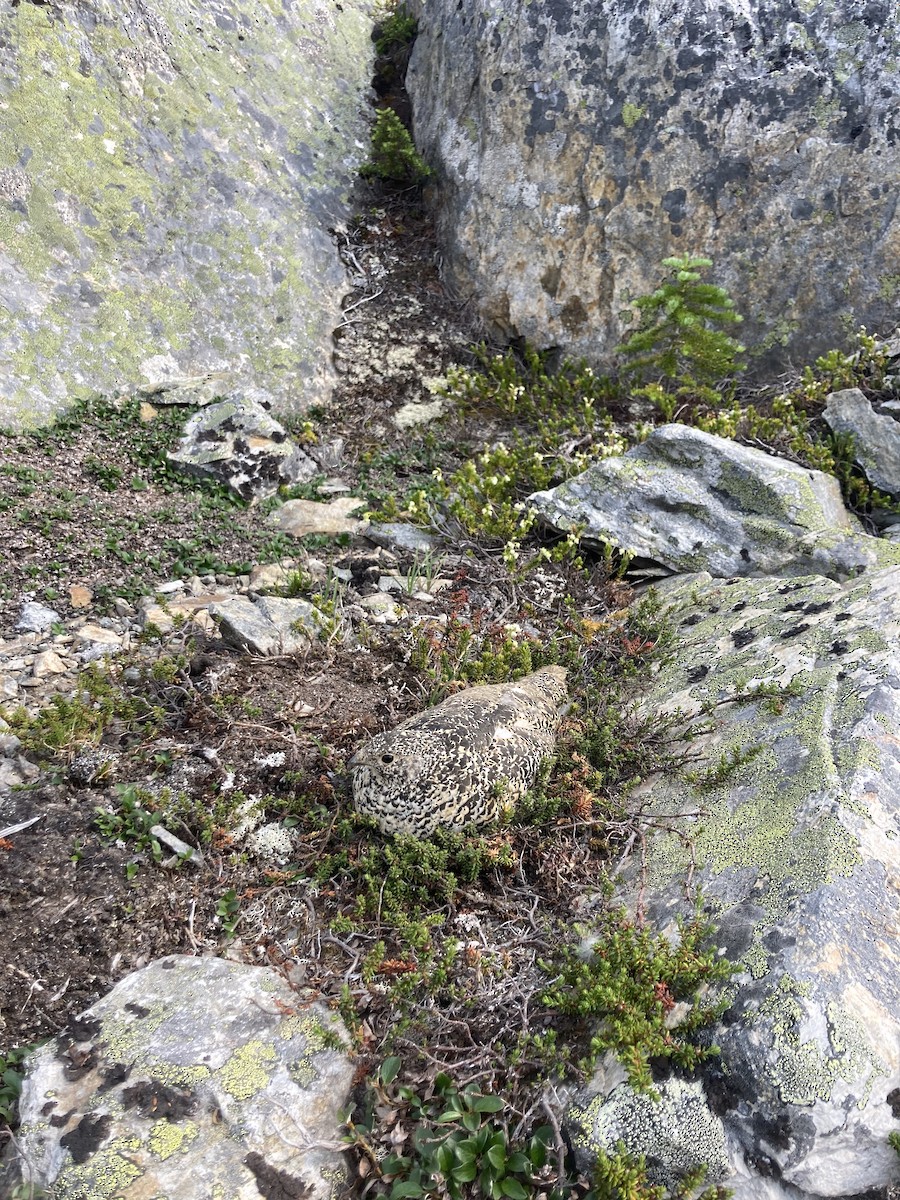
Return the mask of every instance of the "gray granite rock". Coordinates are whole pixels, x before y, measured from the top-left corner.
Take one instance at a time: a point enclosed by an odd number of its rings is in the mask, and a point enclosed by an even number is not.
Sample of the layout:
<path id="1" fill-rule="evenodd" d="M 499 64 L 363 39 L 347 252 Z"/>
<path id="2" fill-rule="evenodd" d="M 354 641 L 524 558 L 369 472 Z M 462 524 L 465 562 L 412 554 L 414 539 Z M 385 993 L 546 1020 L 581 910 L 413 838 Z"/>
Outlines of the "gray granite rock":
<path id="1" fill-rule="evenodd" d="M 325 1047 L 346 1038 L 339 1020 L 324 1006 L 304 1002 L 275 971 L 218 959 L 171 956 L 128 976 L 57 1038 L 30 1056 L 20 1107 L 22 1125 L 16 1136 L 17 1170 L 25 1185 L 71 1198 L 115 1195 L 123 1200 L 152 1196 L 178 1196 L 180 1200 L 207 1200 L 215 1195 L 242 1200 L 275 1195 L 330 1200 L 345 1186 L 338 1113 L 349 1092 L 354 1067 L 343 1052 Z"/>
<path id="2" fill-rule="evenodd" d="M 109 0 L 47 5 L 0 0 L 0 21 L 5 33 L 4 66 L 0 86 L 0 275 L 0 427 L 37 425 L 87 389 L 106 393 L 198 375 L 225 374 L 269 389 L 282 412 L 326 399 L 332 383 L 331 332 L 339 320 L 345 274 L 329 231 L 346 218 L 357 167 L 366 158 L 367 94 L 372 72 L 371 15 L 364 0 L 297 0 L 285 5 L 256 0 Z"/>
<path id="3" fill-rule="evenodd" d="M 900 172 L 896 67 L 900 46 L 895 6 L 886 0 L 794 4 L 793 0 L 683 0 L 624 5 L 620 0 L 568 0 L 548 6 L 521 0 L 431 0 L 422 4 L 408 78 L 419 148 L 441 179 L 434 198 L 447 269 L 496 330 L 603 364 L 626 331 L 633 299 L 658 287 L 663 258 L 692 252 L 715 260 L 714 280 L 731 291 L 744 318 L 740 340 L 765 350 L 769 363 L 798 363 L 846 341 L 846 323 L 876 330 L 896 325 L 900 223 L 895 184 Z"/>
<path id="4" fill-rule="evenodd" d="M 678 650 L 651 678 L 640 708 L 656 720 L 673 713 L 699 764 L 694 782 L 672 772 L 648 778 L 628 799 L 647 821 L 646 858 L 619 878 L 619 897 L 631 906 L 640 895 L 651 927 L 675 936 L 674 917 L 691 913 L 683 883 L 692 876 L 716 929 L 716 943 L 738 967 L 730 1010 L 709 1035 L 722 1051 L 701 1070 L 705 1088 L 725 1129 L 735 1200 L 839 1198 L 878 1193 L 897 1180 L 897 1158 L 886 1139 L 897 1127 L 894 1104 L 900 1080 L 900 949 L 894 933 L 900 923 L 900 632 L 900 567 L 841 585 L 819 577 L 717 581 L 703 575 L 671 582 L 660 595 L 677 630 Z M 580 1128 L 608 1128 L 602 1094 Z M 737 761 L 732 771 L 706 779 L 703 766 Z"/>
<path id="5" fill-rule="evenodd" d="M 900 423 L 892 416 L 875 413 L 871 403 L 859 389 L 851 388 L 832 393 L 828 396 L 823 414 L 825 421 L 835 433 L 852 435 L 854 440 L 854 458 L 874 487 L 892 496 L 900 496 Z"/>
<path id="6" fill-rule="evenodd" d="M 280 530 L 298 538 L 313 534 L 334 535 L 360 532 L 366 528 L 366 522 L 355 514 L 366 508 L 366 502 L 360 498 L 340 496 L 326 503 L 302 499 L 290 500 L 274 511 L 269 518 L 269 523 Z"/>
<path id="7" fill-rule="evenodd" d="M 609 544 L 677 571 L 705 570 L 716 576 L 805 573 L 813 570 L 840 578 L 874 566 L 900 563 L 896 549 L 883 540 L 866 536 L 857 520 L 845 509 L 836 478 L 685 425 L 672 424 L 656 428 L 646 440 L 620 457 L 600 459 L 585 472 L 552 489 L 529 497 L 545 523 L 564 532 L 581 526 L 586 544 Z"/>
<path id="8" fill-rule="evenodd" d="M 61 615 L 47 606 L 35 601 L 26 601 L 23 605 L 15 627 L 16 631 L 42 633 L 48 631 L 53 624 L 61 622 Z"/>
<path id="9" fill-rule="evenodd" d="M 370 523 L 365 534 L 367 539 L 386 549 L 409 551 L 419 555 L 427 554 L 438 549 L 441 544 L 439 539 L 433 535 L 412 525 L 400 522 Z"/>
<path id="10" fill-rule="evenodd" d="M 311 638 L 321 631 L 325 624 L 325 618 L 308 602 L 302 599 L 285 599 L 274 597 L 266 597 L 253 601 L 241 595 L 224 602 L 210 605 L 209 612 L 218 623 L 222 638 L 239 648 L 259 655 L 290 654 L 307 646 Z"/>
<path id="11" fill-rule="evenodd" d="M 275 494 L 280 486 L 306 482 L 318 472 L 317 464 L 290 439 L 282 426 L 253 398 L 235 396 L 206 407 L 189 419 L 178 447 L 168 455 L 169 461 L 177 468 L 188 473 L 213 479 L 227 486 L 244 500 L 260 500 Z"/>

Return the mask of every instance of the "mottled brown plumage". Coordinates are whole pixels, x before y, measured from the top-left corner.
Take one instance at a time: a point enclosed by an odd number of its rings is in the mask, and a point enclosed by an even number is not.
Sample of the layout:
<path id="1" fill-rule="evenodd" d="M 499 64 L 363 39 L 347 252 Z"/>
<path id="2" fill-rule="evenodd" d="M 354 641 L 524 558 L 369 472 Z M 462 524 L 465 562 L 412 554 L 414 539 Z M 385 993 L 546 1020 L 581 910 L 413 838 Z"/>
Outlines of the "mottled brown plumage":
<path id="1" fill-rule="evenodd" d="M 496 819 L 507 802 L 523 794 L 533 783 L 542 760 L 553 752 L 561 706 L 567 694 L 565 669 L 549 666 L 513 683 L 472 687 L 377 736 L 350 760 L 355 808 L 361 813 L 374 817 L 383 832 L 427 837 L 440 827 L 458 829 L 470 824 L 484 824 Z"/>

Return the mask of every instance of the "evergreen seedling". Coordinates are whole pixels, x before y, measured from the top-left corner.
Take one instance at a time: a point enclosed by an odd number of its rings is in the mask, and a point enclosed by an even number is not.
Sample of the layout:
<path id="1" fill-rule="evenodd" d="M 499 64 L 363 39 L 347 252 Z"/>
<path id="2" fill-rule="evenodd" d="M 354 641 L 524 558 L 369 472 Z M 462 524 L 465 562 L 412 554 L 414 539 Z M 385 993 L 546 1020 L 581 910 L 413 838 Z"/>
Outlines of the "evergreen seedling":
<path id="1" fill-rule="evenodd" d="M 734 310 L 734 304 L 724 289 L 701 279 L 701 272 L 712 266 L 710 259 L 686 255 L 662 260 L 670 275 L 657 290 L 635 302 L 640 312 L 640 324 L 635 332 L 619 349 L 630 361 L 627 370 L 643 379 L 663 381 L 662 392 L 659 383 L 649 385 L 645 392 L 665 411 L 664 395 L 691 396 L 713 402 L 721 402 L 721 395 L 710 386 L 734 374 L 737 368 L 737 357 L 746 348 L 724 332 L 722 327 L 743 320 Z"/>
<path id="2" fill-rule="evenodd" d="M 416 150 L 409 133 L 393 109 L 383 108 L 378 111 L 373 129 L 370 161 L 362 168 L 361 174 L 367 178 L 377 178 L 395 183 L 415 184 L 423 182 L 431 175 L 431 171 Z"/>

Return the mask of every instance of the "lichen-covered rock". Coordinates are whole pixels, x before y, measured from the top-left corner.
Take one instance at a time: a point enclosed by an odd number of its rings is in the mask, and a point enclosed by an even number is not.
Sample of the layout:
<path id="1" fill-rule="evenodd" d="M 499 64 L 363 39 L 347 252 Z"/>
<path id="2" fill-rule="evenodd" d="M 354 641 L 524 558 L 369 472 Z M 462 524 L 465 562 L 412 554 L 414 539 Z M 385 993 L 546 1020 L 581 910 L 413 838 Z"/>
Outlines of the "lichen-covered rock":
<path id="1" fill-rule="evenodd" d="M 900 111 L 897 104 L 897 66 L 900 44 L 895 7 L 889 0 L 834 0 L 798 4 L 784 0 L 682 0 L 678 3 L 565 0 L 540 5 L 523 0 L 430 0 L 422 6 L 407 82 L 414 106 L 416 142 L 441 177 L 436 199 L 440 236 L 458 284 L 472 294 L 485 316 L 503 331 L 601 362 L 622 338 L 634 298 L 656 288 L 663 257 L 701 253 L 715 260 L 715 281 L 731 290 L 745 319 L 741 340 L 768 348 L 770 360 L 796 362 L 844 341 L 846 321 L 876 329 L 895 324 L 900 281 L 900 223 L 895 184 L 900 171 Z"/>
<path id="2" fill-rule="evenodd" d="M 312 604 L 300 598 L 263 597 L 255 601 L 243 596 L 236 596 L 222 603 L 214 603 L 209 606 L 209 612 L 218 625 L 223 639 L 237 647 L 259 655 L 289 654 L 307 647 L 311 639 L 326 628 L 327 620 Z"/>
<path id="3" fill-rule="evenodd" d="M 850 1198 L 897 1180 L 897 1158 L 886 1138 L 896 1130 L 900 1056 L 900 775 L 900 567 L 842 585 L 819 577 L 778 580 L 742 579 L 723 582 L 700 576 L 669 584 L 663 595 L 677 630 L 679 654 L 661 667 L 641 705 L 648 714 L 674 713 L 697 733 L 690 748 L 702 755 L 694 783 L 667 775 L 650 779 L 630 799 L 649 819 L 662 814 L 648 839 L 643 904 L 654 927 L 666 930 L 685 907 L 684 884 L 693 867 L 720 944 L 740 969 L 730 1010 L 710 1036 L 722 1051 L 703 1068 L 706 1091 L 729 1139 L 736 1200 L 757 1200 L 761 1196 Z M 677 834 L 662 832 L 677 813 Z"/>
<path id="4" fill-rule="evenodd" d="M 629 1084 L 623 1082 L 614 1087 L 609 1096 L 584 1094 L 570 1106 L 567 1116 L 568 1129 L 576 1152 L 590 1171 L 591 1149 L 603 1148 L 609 1154 L 615 1154 L 619 1142 L 626 1141 L 632 1153 L 644 1156 L 651 1181 L 673 1190 L 679 1180 L 701 1163 L 706 1167 L 706 1182 L 720 1181 L 730 1174 L 724 1129 L 721 1120 L 711 1112 L 701 1083 L 673 1077 L 660 1084 L 656 1096 L 635 1091 Z"/>
<path id="5" fill-rule="evenodd" d="M 109 994 L 71 1023 L 71 1027 L 31 1056 L 22 1093 L 14 1168 L 26 1184 L 74 1200 L 113 1196 L 128 1200 L 151 1196 L 176 1196 L 181 1200 L 207 1200 L 214 1195 L 244 1200 L 277 1195 L 323 1200 L 342 1193 L 343 1168 L 339 1152 L 339 1110 L 349 1091 L 353 1068 L 346 1055 L 332 1047 L 346 1039 L 339 1019 L 319 1004 L 304 1004 L 277 972 L 213 958 L 171 956 L 126 977 Z"/>
<path id="6" fill-rule="evenodd" d="M 822 416 L 834 433 L 853 435 L 854 443 L 854 458 L 874 487 L 891 496 L 900 496 L 900 425 L 894 416 L 875 412 L 871 403 L 859 389 L 853 388 L 830 393 Z"/>
<path id="7" fill-rule="evenodd" d="M 716 576 L 820 573 L 841 578 L 873 566 L 900 563 L 895 546 L 864 534 L 858 521 L 845 509 L 836 478 L 686 425 L 673 424 L 656 428 L 648 438 L 621 457 L 600 459 L 579 476 L 529 498 L 545 522 L 561 531 L 583 528 L 582 539 L 589 544 L 608 543 L 642 558 L 650 559 L 676 571 L 707 571 Z"/>
<path id="8" fill-rule="evenodd" d="M 283 411 L 322 398 L 331 381 L 330 334 L 338 320 L 344 274 L 327 230 L 342 221 L 356 169 L 365 156 L 365 96 L 372 70 L 368 0 L 296 0 L 288 6 L 257 0 L 98 0 L 41 5 L 0 0 L 0 22 L 4 31 L 4 68 L 0 81 L 0 361 L 0 426 L 37 424 L 84 389 L 105 390 L 221 371 L 267 387 Z"/>
<path id="9" fill-rule="evenodd" d="M 251 395 L 232 396 L 203 408 L 188 420 L 179 446 L 166 457 L 179 470 L 220 482 L 246 501 L 265 499 L 275 494 L 282 485 L 289 486 L 310 480 L 318 470 L 317 464 L 290 438 L 281 424 L 273 418 L 264 405 Z"/>

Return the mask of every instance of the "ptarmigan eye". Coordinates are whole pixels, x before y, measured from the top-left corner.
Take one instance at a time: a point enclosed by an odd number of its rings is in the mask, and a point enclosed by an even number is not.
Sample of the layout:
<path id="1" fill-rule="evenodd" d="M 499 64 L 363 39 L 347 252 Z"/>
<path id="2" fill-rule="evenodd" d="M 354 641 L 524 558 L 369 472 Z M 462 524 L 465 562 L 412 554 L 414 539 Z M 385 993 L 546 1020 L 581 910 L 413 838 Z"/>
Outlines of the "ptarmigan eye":
<path id="1" fill-rule="evenodd" d="M 384 764 L 389 764 L 394 761 L 394 754 L 386 753 L 381 756 L 381 762 Z"/>

